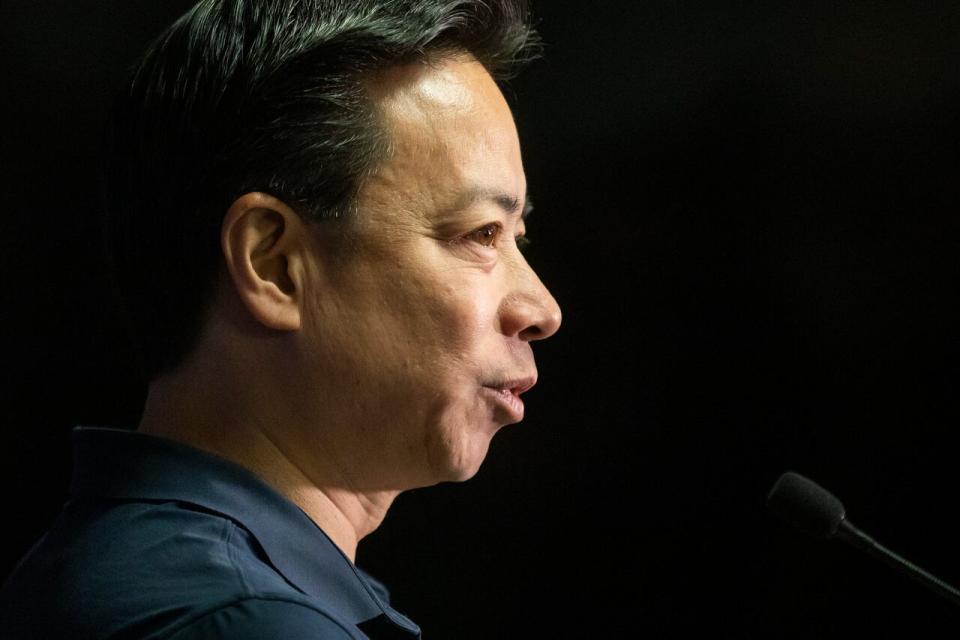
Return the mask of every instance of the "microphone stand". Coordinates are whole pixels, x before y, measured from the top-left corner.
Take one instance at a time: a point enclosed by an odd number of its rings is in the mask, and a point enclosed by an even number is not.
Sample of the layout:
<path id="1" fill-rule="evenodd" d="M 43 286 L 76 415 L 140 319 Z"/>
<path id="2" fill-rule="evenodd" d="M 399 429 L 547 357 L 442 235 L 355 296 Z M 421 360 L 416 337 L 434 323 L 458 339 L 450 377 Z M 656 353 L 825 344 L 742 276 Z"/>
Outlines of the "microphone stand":
<path id="1" fill-rule="evenodd" d="M 840 521 L 835 536 L 899 571 L 956 605 L 960 605 L 960 593 L 957 589 L 904 558 L 879 543 L 844 518 Z"/>

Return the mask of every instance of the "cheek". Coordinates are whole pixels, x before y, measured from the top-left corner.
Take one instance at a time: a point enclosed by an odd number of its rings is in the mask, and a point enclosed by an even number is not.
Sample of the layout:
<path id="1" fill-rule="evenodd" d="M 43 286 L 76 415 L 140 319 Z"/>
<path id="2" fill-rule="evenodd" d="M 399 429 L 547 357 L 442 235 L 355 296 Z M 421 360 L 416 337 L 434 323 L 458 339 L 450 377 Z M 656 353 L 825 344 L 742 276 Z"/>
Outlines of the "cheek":
<path id="1" fill-rule="evenodd" d="M 414 278 L 405 283 L 401 281 L 391 292 L 391 307 L 405 310 L 405 330 L 410 338 L 445 358 L 462 356 L 475 359 L 481 344 L 495 331 L 497 302 L 493 291 L 489 290 L 488 275 L 462 268 L 435 271 L 430 277 Z"/>
<path id="2" fill-rule="evenodd" d="M 448 286 L 435 311 L 436 315 L 443 318 L 445 330 L 450 341 L 459 342 L 464 346 L 475 344 L 492 331 L 496 305 L 491 302 L 490 295 L 481 288 L 468 281 L 457 286 Z"/>

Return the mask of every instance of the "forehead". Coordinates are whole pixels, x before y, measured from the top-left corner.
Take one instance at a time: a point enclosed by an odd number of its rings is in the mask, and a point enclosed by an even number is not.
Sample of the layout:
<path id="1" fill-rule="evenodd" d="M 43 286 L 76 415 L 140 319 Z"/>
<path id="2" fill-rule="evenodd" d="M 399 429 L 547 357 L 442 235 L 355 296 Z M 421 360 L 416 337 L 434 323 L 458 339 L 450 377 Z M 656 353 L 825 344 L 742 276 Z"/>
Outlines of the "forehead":
<path id="1" fill-rule="evenodd" d="M 437 116 L 446 114 L 452 116 L 474 109 L 494 109 L 509 114 L 509 109 L 496 83 L 480 62 L 468 53 L 452 53 L 444 55 L 435 54 L 425 59 L 405 64 L 393 65 L 372 74 L 367 81 L 367 90 L 384 115 L 398 122 L 409 122 L 425 115 Z"/>
<path id="2" fill-rule="evenodd" d="M 360 195 L 375 203 L 388 204 L 395 211 L 399 208 L 414 216 L 429 216 L 468 198 L 470 192 L 498 192 L 523 201 L 526 188 L 517 134 L 510 109 L 495 82 L 483 66 L 472 57 L 460 55 L 429 63 L 417 63 L 393 67 L 371 78 L 369 87 L 389 143 L 389 154 L 367 182 Z"/>

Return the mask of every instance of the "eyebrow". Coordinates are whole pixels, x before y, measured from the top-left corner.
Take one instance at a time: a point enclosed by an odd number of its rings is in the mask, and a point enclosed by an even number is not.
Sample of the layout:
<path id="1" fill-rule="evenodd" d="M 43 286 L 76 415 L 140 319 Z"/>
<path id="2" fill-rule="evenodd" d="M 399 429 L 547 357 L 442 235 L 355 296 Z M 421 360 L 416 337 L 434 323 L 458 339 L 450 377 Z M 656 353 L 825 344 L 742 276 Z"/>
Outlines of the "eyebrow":
<path id="1" fill-rule="evenodd" d="M 456 209 L 461 210 L 465 209 L 480 201 L 489 201 L 497 205 L 508 214 L 514 214 L 520 210 L 522 220 L 526 220 L 534 208 L 529 192 L 525 194 L 521 210 L 521 203 L 518 197 L 495 188 L 475 187 L 465 192 Z"/>

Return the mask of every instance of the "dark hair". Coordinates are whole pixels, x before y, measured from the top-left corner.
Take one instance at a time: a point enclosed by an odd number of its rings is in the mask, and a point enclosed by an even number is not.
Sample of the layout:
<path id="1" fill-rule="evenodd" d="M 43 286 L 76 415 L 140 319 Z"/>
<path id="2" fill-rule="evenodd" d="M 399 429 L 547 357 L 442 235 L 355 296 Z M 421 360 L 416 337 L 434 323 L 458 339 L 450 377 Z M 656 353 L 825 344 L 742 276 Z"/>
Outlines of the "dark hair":
<path id="1" fill-rule="evenodd" d="M 471 53 L 497 79 L 509 78 L 522 63 L 537 56 L 539 41 L 529 22 L 525 0 L 202 0 L 153 41 L 119 96 L 108 128 L 104 176 L 104 240 L 122 313 L 127 323 L 142 374 L 148 382 L 179 365 L 196 345 L 223 266 L 219 237 L 223 216 L 232 201 L 244 193 L 261 190 L 282 199 L 309 223 L 352 215 L 357 193 L 365 177 L 385 155 L 388 143 L 363 86 L 364 75 L 397 64 L 458 52 Z"/>

